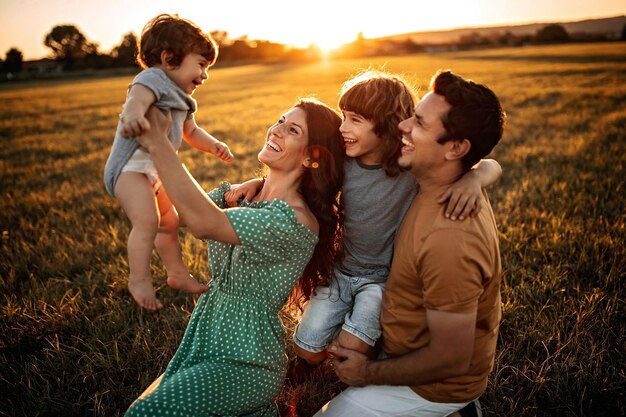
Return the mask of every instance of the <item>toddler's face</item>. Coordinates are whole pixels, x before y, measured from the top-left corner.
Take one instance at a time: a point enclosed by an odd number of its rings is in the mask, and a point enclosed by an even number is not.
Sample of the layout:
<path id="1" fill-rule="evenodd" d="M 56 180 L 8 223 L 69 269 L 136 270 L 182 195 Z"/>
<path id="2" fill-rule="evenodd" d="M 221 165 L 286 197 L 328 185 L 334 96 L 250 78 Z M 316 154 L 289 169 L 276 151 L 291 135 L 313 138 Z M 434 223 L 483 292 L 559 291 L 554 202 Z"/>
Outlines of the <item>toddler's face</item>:
<path id="1" fill-rule="evenodd" d="M 203 84 L 206 79 L 208 79 L 208 74 L 209 62 L 202 56 L 193 52 L 186 55 L 181 63 L 178 67 L 166 67 L 165 70 L 169 77 L 185 92 L 190 95 L 194 92 L 196 88 Z"/>

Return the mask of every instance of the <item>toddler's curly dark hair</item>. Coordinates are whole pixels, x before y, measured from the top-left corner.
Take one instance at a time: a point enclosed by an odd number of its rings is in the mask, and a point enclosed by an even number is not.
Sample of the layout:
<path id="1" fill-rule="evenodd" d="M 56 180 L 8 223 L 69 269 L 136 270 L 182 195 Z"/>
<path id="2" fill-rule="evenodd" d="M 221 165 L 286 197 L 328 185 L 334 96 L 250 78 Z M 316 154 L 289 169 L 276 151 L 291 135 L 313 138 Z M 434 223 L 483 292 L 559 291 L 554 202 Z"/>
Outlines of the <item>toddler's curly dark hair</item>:
<path id="1" fill-rule="evenodd" d="M 140 66 L 145 69 L 161 63 L 161 56 L 163 51 L 169 52 L 167 64 L 178 67 L 188 53 L 196 53 L 206 58 L 210 66 L 214 64 L 218 55 L 218 45 L 209 34 L 204 33 L 197 25 L 176 15 L 161 14 L 147 22 L 142 31 L 137 59 Z"/>

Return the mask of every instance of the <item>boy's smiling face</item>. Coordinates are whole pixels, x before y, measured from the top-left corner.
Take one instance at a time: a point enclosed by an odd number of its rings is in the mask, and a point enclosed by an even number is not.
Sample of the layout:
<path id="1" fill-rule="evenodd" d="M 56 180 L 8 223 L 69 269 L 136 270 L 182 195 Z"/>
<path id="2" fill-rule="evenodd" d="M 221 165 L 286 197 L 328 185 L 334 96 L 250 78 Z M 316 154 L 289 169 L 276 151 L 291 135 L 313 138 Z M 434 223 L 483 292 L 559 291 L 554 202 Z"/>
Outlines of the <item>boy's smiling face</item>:
<path id="1" fill-rule="evenodd" d="M 196 88 L 203 84 L 206 79 L 208 79 L 208 72 L 209 64 L 206 58 L 201 55 L 192 52 L 186 55 L 180 65 L 176 67 L 166 64 L 160 66 L 172 80 L 186 93 L 192 95 Z"/>
<path id="2" fill-rule="evenodd" d="M 374 133 L 374 123 L 360 115 L 350 111 L 342 111 L 343 118 L 340 130 L 343 137 L 347 156 L 359 159 L 363 164 L 370 165 L 381 165 L 384 149 L 383 150 L 384 141 Z"/>

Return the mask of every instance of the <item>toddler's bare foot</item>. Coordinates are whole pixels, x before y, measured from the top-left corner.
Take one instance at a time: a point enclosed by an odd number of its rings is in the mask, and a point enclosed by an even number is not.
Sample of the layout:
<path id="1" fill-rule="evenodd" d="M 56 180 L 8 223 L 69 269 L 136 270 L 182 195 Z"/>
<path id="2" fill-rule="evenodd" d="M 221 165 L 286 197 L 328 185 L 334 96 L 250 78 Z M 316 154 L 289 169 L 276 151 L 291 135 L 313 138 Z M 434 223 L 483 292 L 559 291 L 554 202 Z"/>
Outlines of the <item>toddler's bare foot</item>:
<path id="1" fill-rule="evenodd" d="M 148 280 L 133 280 L 129 279 L 128 288 L 135 301 L 142 307 L 148 310 L 155 311 L 163 308 L 162 303 L 157 299 L 156 294 L 151 282 Z"/>
<path id="2" fill-rule="evenodd" d="M 192 275 L 187 274 L 186 276 L 167 276 L 167 282 L 168 286 L 175 289 L 181 290 L 187 293 L 200 294 L 206 292 L 208 289 L 207 285 L 199 283 Z"/>

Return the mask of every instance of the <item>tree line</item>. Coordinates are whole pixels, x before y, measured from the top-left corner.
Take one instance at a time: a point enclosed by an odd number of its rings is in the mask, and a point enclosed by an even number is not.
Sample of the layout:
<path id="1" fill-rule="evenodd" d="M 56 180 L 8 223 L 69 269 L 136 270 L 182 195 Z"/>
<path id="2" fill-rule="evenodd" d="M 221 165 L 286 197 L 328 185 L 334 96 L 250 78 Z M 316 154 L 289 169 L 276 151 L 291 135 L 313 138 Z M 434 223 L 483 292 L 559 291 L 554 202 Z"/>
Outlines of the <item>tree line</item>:
<path id="1" fill-rule="evenodd" d="M 59 64 L 59 68 L 65 71 L 130 67 L 137 66 L 136 57 L 138 49 L 138 38 L 132 31 L 124 35 L 121 42 L 108 53 L 101 52 L 97 43 L 88 40 L 82 32 L 74 25 L 57 25 L 46 35 L 43 41 L 44 45 L 50 49 L 54 60 Z M 219 63 L 238 61 L 306 61 L 320 59 L 321 50 L 313 46 L 307 48 L 291 48 L 284 45 L 267 41 L 251 41 L 244 37 L 236 39 L 229 39 L 227 31 L 215 31 L 210 33 L 219 46 Z M 2 71 L 6 73 L 14 73 L 22 71 L 24 62 L 22 52 L 14 46 L 6 52 L 5 60 L 0 62 Z"/>
<path id="2" fill-rule="evenodd" d="M 548 24 L 532 35 L 513 35 L 510 31 L 488 36 L 476 32 L 461 36 L 456 42 L 444 45 L 432 45 L 416 43 L 409 39 L 402 41 L 367 39 L 360 33 L 353 42 L 345 44 L 331 53 L 330 58 L 351 57 L 422 52 L 431 49 L 458 49 L 497 46 L 517 46 L 529 44 L 558 43 L 573 41 L 603 41 L 608 39 L 602 35 L 570 35 L 563 26 L 556 24 Z M 56 63 L 55 71 L 70 71 L 88 69 L 122 68 L 137 66 L 136 59 L 138 48 L 138 38 L 132 31 L 124 35 L 121 42 L 108 53 L 101 52 L 97 43 L 89 41 L 75 25 L 57 25 L 44 37 L 43 44 L 50 49 Z M 245 62 L 294 61 L 298 62 L 320 60 L 323 52 L 314 45 L 307 48 L 292 48 L 285 45 L 262 40 L 249 40 L 246 36 L 231 40 L 226 31 L 212 31 L 211 35 L 219 45 L 219 53 L 218 64 Z M 11 74 L 18 73 L 24 69 L 23 53 L 15 46 L 6 51 L 4 62 L 0 58 L 0 72 L 10 75 L 0 79 L 11 79 Z M 622 31 L 621 40 L 626 40 L 626 24 Z"/>

